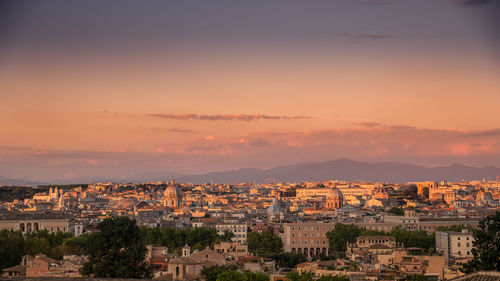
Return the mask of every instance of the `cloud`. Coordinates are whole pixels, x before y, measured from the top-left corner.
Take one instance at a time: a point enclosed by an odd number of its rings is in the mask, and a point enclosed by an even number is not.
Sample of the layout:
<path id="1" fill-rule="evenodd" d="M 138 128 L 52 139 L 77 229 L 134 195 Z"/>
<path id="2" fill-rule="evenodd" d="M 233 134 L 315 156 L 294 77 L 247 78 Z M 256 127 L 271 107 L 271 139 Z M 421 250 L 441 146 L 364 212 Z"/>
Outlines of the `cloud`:
<path id="1" fill-rule="evenodd" d="M 389 35 L 385 34 L 361 34 L 345 33 L 341 33 L 340 36 L 350 39 L 357 40 L 377 40 L 386 39 L 390 37 Z"/>
<path id="2" fill-rule="evenodd" d="M 377 122 L 360 122 L 358 123 L 352 123 L 355 125 L 359 126 L 372 128 L 375 127 L 380 126 L 381 124 Z"/>
<path id="3" fill-rule="evenodd" d="M 411 126 L 390 126 L 373 122 L 362 122 L 353 126 L 330 129 L 315 129 L 291 131 L 255 131 L 242 134 L 226 135 L 208 134 L 177 142 L 167 139 L 166 143 L 160 144 L 150 151 L 136 151 L 129 149 L 124 152 L 118 150 L 106 151 L 64 150 L 38 149 L 26 147 L 0 147 L 0 169 L 5 176 L 31 177 L 36 176 L 44 180 L 56 178 L 63 178 L 66 172 L 73 171 L 72 177 L 89 176 L 120 176 L 160 170 L 192 173 L 249 167 L 270 167 L 283 164 L 330 160 L 344 157 L 357 160 L 376 161 L 391 161 L 422 164 L 432 166 L 460 163 L 479 166 L 491 165 L 500 167 L 500 129 L 476 130 L 472 131 L 460 130 L 422 128 Z"/>
<path id="4" fill-rule="evenodd" d="M 188 120 L 190 119 L 195 120 L 218 121 L 243 121 L 266 120 L 284 120 L 307 119 L 313 118 L 309 116 L 278 116 L 259 114 L 224 114 L 204 115 L 185 113 L 187 114 L 150 114 L 149 116 L 157 118 L 167 119 L 182 120 Z"/>
<path id="5" fill-rule="evenodd" d="M 457 5 L 472 6 L 477 6 L 486 4 L 491 2 L 491 0 L 453 0 L 453 3 Z"/>
<path id="6" fill-rule="evenodd" d="M 183 127 L 161 128 L 163 127 L 145 127 L 141 126 L 138 128 L 145 129 L 146 129 L 153 133 L 157 134 L 170 133 L 180 133 L 189 134 L 196 133 L 196 131 L 191 130 L 183 128 Z"/>

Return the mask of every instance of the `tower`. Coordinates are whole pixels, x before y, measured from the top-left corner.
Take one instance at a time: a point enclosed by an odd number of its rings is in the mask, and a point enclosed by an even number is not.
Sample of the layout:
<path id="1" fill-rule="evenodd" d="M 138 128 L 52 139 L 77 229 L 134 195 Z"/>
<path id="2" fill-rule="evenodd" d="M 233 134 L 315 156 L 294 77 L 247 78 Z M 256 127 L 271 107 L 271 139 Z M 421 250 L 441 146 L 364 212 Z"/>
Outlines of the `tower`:
<path id="1" fill-rule="evenodd" d="M 170 183 L 166 189 L 165 189 L 163 201 L 164 206 L 171 208 L 175 208 L 179 206 L 179 199 L 176 186 L 173 178 L 172 176 Z"/>

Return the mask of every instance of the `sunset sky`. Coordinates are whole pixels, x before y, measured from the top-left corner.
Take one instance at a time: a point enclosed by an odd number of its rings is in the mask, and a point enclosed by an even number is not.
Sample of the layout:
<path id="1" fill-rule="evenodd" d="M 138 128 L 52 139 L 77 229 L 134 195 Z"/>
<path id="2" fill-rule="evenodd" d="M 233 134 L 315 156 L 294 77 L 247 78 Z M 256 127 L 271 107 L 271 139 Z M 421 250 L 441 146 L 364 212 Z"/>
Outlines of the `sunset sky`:
<path id="1" fill-rule="evenodd" d="M 500 165 L 500 0 L 442 0 L 204 1 L 52 1 L 16 1 L 1 1 L 0 8 L 0 176 L 46 181 L 94 176 L 118 177 L 150 172 L 181 173 L 199 173 L 247 167 L 267 168 L 278 165 L 345 158 L 367 161 L 392 161 L 436 166 L 459 163 L 477 166 Z"/>

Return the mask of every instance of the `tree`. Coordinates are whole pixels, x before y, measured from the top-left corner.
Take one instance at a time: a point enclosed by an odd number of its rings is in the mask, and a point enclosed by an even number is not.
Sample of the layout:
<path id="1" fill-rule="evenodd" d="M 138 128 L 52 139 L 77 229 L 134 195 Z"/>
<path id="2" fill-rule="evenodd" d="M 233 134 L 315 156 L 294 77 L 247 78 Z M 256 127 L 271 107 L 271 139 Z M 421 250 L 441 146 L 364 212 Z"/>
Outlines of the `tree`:
<path id="1" fill-rule="evenodd" d="M 232 231 L 226 230 L 225 230 L 223 235 L 220 236 L 221 241 L 229 242 L 234 237 L 234 233 Z"/>
<path id="2" fill-rule="evenodd" d="M 22 232 L 18 231 L 14 232 L 6 230 L 2 230 L 0 233 L 0 271 L 5 268 L 17 265 L 20 263 L 21 259 L 24 254 L 24 241 Z"/>
<path id="3" fill-rule="evenodd" d="M 389 213 L 391 213 L 398 216 L 403 216 L 404 214 L 404 209 L 402 208 L 394 207 L 389 210 Z"/>
<path id="4" fill-rule="evenodd" d="M 283 249 L 283 242 L 279 236 L 275 235 L 268 231 L 263 231 L 262 233 L 254 232 L 249 233 L 247 237 L 247 243 L 249 250 L 258 255 L 269 256 L 279 254 Z"/>
<path id="5" fill-rule="evenodd" d="M 350 279 L 344 275 L 324 275 L 322 276 L 315 281 L 350 281 Z"/>
<path id="6" fill-rule="evenodd" d="M 287 281 L 313 281 L 314 279 L 314 274 L 311 272 L 307 271 L 303 271 L 300 273 L 299 273 L 296 271 L 292 271 L 288 273 L 287 273 L 285 277 Z"/>
<path id="7" fill-rule="evenodd" d="M 329 245 L 330 249 L 332 255 L 337 257 L 344 255 L 347 248 L 347 243 L 351 243 L 355 242 L 357 237 L 362 233 L 362 229 L 352 224 L 347 225 L 347 224 L 336 223 L 334 227 L 331 231 L 327 232 L 326 235 L 329 241 Z"/>
<path id="8" fill-rule="evenodd" d="M 417 199 L 418 193 L 418 189 L 416 185 L 410 185 L 409 188 L 408 188 L 401 193 L 402 196 L 408 199 L 415 200 Z"/>
<path id="9" fill-rule="evenodd" d="M 85 246 L 84 252 L 88 255 L 88 260 L 81 269 L 82 275 L 98 278 L 134 278 L 138 279 L 147 278 L 152 278 L 152 271 L 149 265 L 145 260 L 147 249 L 145 245 L 144 235 L 140 230 L 135 221 L 125 217 L 119 217 L 115 218 L 108 218 L 97 225 L 98 231 L 91 234 L 88 238 L 88 242 Z"/>
<path id="10" fill-rule="evenodd" d="M 224 265 L 223 266 L 215 265 L 216 266 L 204 267 L 203 267 L 200 273 L 200 274 L 203 278 L 206 281 L 216 281 L 219 274 L 228 271 L 236 271 L 237 267 L 236 266 L 232 266 Z"/>
<path id="11" fill-rule="evenodd" d="M 297 264 L 301 263 L 306 261 L 306 257 L 303 254 L 299 253 L 281 253 L 273 257 L 276 260 L 280 267 L 294 268 Z"/>
<path id="12" fill-rule="evenodd" d="M 468 273 L 478 271 L 500 271 L 500 211 L 497 211 L 496 213 L 480 221 L 479 228 L 474 230 L 473 235 L 474 238 L 472 251 L 473 257 L 470 261 L 463 266 L 462 271 Z"/>

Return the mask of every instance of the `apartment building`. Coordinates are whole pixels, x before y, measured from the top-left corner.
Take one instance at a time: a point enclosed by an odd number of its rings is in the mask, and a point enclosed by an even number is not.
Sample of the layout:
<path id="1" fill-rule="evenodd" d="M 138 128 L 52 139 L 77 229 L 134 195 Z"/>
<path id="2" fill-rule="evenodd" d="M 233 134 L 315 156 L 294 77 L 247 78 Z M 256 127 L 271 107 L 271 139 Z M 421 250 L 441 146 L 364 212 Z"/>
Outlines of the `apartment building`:
<path id="1" fill-rule="evenodd" d="M 473 235 L 466 230 L 461 231 L 463 232 L 439 231 L 435 231 L 436 239 L 436 251 L 443 254 L 447 263 L 448 263 L 453 259 L 463 259 L 472 257 L 473 239 Z"/>
<path id="2" fill-rule="evenodd" d="M 234 219 L 230 218 L 229 219 L 225 219 L 220 222 L 216 224 L 216 230 L 218 235 L 223 235 L 226 231 L 230 231 L 235 235 L 232 237 L 232 241 L 236 241 L 244 245 L 246 245 L 247 241 L 247 236 L 248 232 L 247 227 L 247 223 L 235 218 Z"/>
<path id="3" fill-rule="evenodd" d="M 326 233 L 334 228 L 335 223 L 320 222 L 307 222 L 285 223 L 284 228 L 283 243 L 285 252 L 293 252 L 302 253 L 308 256 L 313 256 L 322 254 L 327 255 L 329 254 L 329 245 Z"/>

